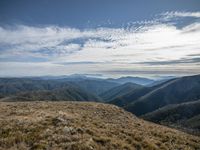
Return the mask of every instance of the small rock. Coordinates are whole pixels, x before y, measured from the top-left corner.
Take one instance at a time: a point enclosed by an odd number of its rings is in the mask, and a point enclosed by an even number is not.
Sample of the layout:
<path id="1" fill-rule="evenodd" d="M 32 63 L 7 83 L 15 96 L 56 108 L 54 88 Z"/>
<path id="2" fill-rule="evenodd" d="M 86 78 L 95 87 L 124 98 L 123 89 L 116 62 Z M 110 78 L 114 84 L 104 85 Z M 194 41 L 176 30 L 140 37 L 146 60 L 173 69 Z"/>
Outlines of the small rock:
<path id="1" fill-rule="evenodd" d="M 65 126 L 63 129 L 63 131 L 65 134 L 70 133 L 71 133 L 75 130 L 74 129 L 73 127 L 69 127 Z"/>

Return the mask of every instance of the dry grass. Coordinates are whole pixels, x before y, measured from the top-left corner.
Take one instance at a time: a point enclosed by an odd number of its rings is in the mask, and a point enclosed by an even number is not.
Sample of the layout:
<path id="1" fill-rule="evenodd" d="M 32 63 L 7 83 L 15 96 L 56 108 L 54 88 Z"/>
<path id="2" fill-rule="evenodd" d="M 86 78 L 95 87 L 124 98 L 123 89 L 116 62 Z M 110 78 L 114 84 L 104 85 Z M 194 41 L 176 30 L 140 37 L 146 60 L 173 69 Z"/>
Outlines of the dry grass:
<path id="1" fill-rule="evenodd" d="M 33 150 L 38 149 L 58 150 L 60 149 L 79 150 L 77 149 L 86 150 L 98 150 L 102 149 L 115 150 L 141 150 L 145 149 L 150 150 L 170 150 L 168 149 L 175 150 L 179 149 L 182 150 L 196 150 L 200 149 L 200 138 L 172 129 L 162 126 L 147 122 L 137 118 L 131 114 L 115 106 L 111 105 L 96 103 L 74 102 L 24 102 L 12 103 L 0 102 L 0 149 L 8 149 L 13 150 L 18 149 L 22 150 L 29 149 Z"/>

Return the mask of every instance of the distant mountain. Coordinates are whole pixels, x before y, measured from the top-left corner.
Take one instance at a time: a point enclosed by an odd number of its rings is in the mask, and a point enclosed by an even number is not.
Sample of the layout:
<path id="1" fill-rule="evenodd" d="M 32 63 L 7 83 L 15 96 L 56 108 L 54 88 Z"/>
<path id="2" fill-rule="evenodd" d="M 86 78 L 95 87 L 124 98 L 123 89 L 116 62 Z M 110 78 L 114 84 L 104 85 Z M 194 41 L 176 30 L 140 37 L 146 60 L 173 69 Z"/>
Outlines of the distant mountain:
<path id="1" fill-rule="evenodd" d="M 27 78 L 0 78 L 0 95 L 3 96 L 8 96 L 17 94 L 21 92 L 35 91 L 38 90 L 51 90 L 56 88 L 59 87 L 69 85 L 65 83 L 61 83 L 54 81 L 43 80 Z"/>
<path id="2" fill-rule="evenodd" d="M 108 81 L 105 79 L 90 77 L 84 76 L 86 75 L 76 74 L 72 74 L 74 75 L 59 77 L 55 78 L 55 77 L 49 80 L 55 80 L 64 83 L 64 82 L 68 82 L 72 83 L 72 84 L 80 87 L 86 91 L 87 91 L 94 94 L 98 95 L 110 89 L 119 85 L 120 85 L 119 83 Z"/>
<path id="3" fill-rule="evenodd" d="M 58 79 L 56 80 L 45 80 L 37 78 L 38 79 L 34 78 L 0 78 L 0 93 L 3 94 L 16 94 L 17 92 L 26 91 L 43 90 L 50 90 L 63 87 L 74 86 L 73 82 Z"/>
<path id="4" fill-rule="evenodd" d="M 142 115 L 148 113 L 165 106 L 171 104 L 177 104 L 185 102 L 194 101 L 200 99 L 200 75 L 196 75 L 194 76 L 188 76 L 170 80 L 157 86 L 146 89 L 147 92 L 142 95 L 142 93 L 140 97 L 136 97 L 136 100 L 133 96 L 132 102 L 131 102 L 124 107 L 127 110 L 137 115 Z M 138 92 L 144 91 L 144 89 L 140 89 L 142 90 Z"/>
<path id="5" fill-rule="evenodd" d="M 119 85 L 121 85 L 119 83 L 111 82 L 102 79 L 88 78 L 84 76 L 75 75 L 67 78 L 52 78 L 46 79 L 48 78 L 42 79 L 45 77 L 21 78 L 0 78 L 0 98 L 8 97 L 12 96 L 12 99 L 17 99 L 20 97 L 25 99 L 25 95 L 31 99 L 35 99 L 33 94 L 37 95 L 39 101 L 40 97 L 44 99 L 45 98 L 50 99 L 50 100 L 54 98 L 55 99 L 59 98 L 65 99 L 69 99 L 67 92 L 72 93 L 72 96 L 78 95 L 80 94 L 73 94 L 76 90 L 74 89 L 79 89 L 79 92 L 81 89 L 82 96 L 80 96 L 80 100 L 82 100 L 84 96 L 83 92 L 86 95 L 93 95 L 88 97 L 94 97 L 93 101 L 95 101 L 101 98 L 98 98 L 98 95 L 110 89 Z M 63 90 L 63 93 L 59 92 Z M 72 99 L 78 99 L 73 97 L 73 98 Z M 63 96 L 65 95 L 66 97 Z M 87 100 L 89 99 L 84 99 Z"/>
<path id="6" fill-rule="evenodd" d="M 27 78 L 0 78 L 0 96 L 1 100 L 8 100 L 6 101 L 15 100 L 65 100 L 90 101 L 95 101 L 99 100 L 98 96 L 81 88 L 78 84 L 71 82 L 56 80 L 46 80 Z"/>
<path id="7" fill-rule="evenodd" d="M 117 97 L 110 101 L 108 101 L 108 103 L 116 105 L 122 107 L 124 107 L 130 104 L 135 101 L 139 98 L 147 93 L 152 90 L 152 88 L 146 87 L 141 87 L 143 88 L 136 89 L 124 95 Z"/>
<path id="8" fill-rule="evenodd" d="M 156 80 L 154 82 L 147 85 L 145 86 L 152 87 L 158 85 L 159 85 L 172 79 L 175 79 L 175 77 L 173 78 L 169 78 Z"/>
<path id="9" fill-rule="evenodd" d="M 87 79 L 85 80 L 77 81 L 73 81 L 73 85 L 74 84 L 80 87 L 86 91 L 87 91 L 94 94 L 99 95 L 104 92 L 111 89 L 112 88 L 113 88 L 120 85 L 119 83 L 112 82 L 105 80 L 97 79 L 99 80 L 93 79 Z"/>
<path id="10" fill-rule="evenodd" d="M 193 133 L 197 133 L 200 134 L 200 100 L 197 101 L 184 103 L 178 104 L 169 105 L 156 110 L 150 113 L 148 113 L 143 116 L 142 117 L 147 120 L 162 124 L 171 126 L 183 129 L 187 131 L 193 131 Z"/>
<path id="11" fill-rule="evenodd" d="M 76 87 L 71 87 L 67 86 L 69 87 L 60 88 L 52 90 L 39 90 L 26 92 L 22 92 L 13 96 L 10 96 L 0 99 L 0 101 L 100 101 L 100 99 L 96 96 L 81 89 Z"/>
<path id="12" fill-rule="evenodd" d="M 55 79 L 53 80 L 62 79 L 66 79 L 71 80 L 76 79 L 77 80 L 82 79 L 80 80 L 87 79 L 99 79 L 94 77 L 96 76 L 90 76 L 92 75 L 88 76 L 90 75 L 80 74 L 70 74 L 72 75 L 67 75 L 53 76 L 46 76 L 32 77 L 25 77 L 28 78 L 35 79 L 50 80 Z"/>
<path id="13" fill-rule="evenodd" d="M 142 87 L 142 86 L 137 84 L 128 82 L 128 83 L 123 84 L 106 91 L 99 95 L 104 101 L 110 101 L 118 97 L 120 97 L 127 94 L 128 93 L 137 89 L 143 88 Z"/>
<path id="14" fill-rule="evenodd" d="M 169 104 L 177 104 L 190 101 L 194 101 L 200 99 L 200 75 L 196 75 L 194 76 L 189 76 L 178 78 L 172 79 L 155 86 L 151 87 L 143 87 L 130 92 L 122 96 L 116 98 L 108 102 L 109 103 L 114 104 L 118 106 L 123 107 L 127 110 L 137 115 L 142 115 L 153 111 L 157 109 L 165 106 Z"/>
<path id="15" fill-rule="evenodd" d="M 123 77 L 116 79 L 111 79 L 113 78 L 106 79 L 109 81 L 118 83 L 123 84 L 129 82 L 142 85 L 146 85 L 150 84 L 154 82 L 155 81 L 147 78 L 137 77 L 126 76 L 128 77 Z"/>
<path id="16" fill-rule="evenodd" d="M 123 107 L 127 106 L 137 100 L 144 95 L 157 88 L 164 84 L 165 83 L 161 83 L 161 84 L 153 86 L 153 87 L 144 86 L 138 89 L 136 89 L 122 96 L 118 97 L 117 97 L 114 99 L 108 102 L 108 103 L 113 104 L 118 106 Z"/>

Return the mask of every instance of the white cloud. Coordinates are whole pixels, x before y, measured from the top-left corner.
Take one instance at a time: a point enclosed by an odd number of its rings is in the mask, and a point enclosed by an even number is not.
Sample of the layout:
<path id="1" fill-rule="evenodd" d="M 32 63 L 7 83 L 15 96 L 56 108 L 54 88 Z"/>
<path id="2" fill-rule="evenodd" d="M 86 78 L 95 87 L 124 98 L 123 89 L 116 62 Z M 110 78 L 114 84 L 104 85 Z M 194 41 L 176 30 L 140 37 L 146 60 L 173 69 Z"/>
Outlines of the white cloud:
<path id="1" fill-rule="evenodd" d="M 93 73 L 108 70 L 140 70 L 149 71 L 149 68 L 158 71 L 156 72 L 175 70 L 182 72 L 186 70 L 192 70 L 193 73 L 200 72 L 199 67 L 199 62 L 175 64 L 171 65 L 170 63 L 166 64 L 165 67 L 157 65 L 152 66 L 142 62 L 147 62 L 172 61 L 184 58 L 191 59 L 200 55 L 200 22 L 197 21 L 182 28 L 177 28 L 175 25 L 156 21 L 144 21 L 147 22 L 136 27 L 135 26 L 127 28 L 107 28 L 87 29 L 83 30 L 67 27 L 50 26 L 46 27 L 35 27 L 20 25 L 10 28 L 6 28 L 0 27 L 0 44 L 1 48 L 0 53 L 0 64 L 1 68 L 0 75 L 17 74 L 15 73 L 22 74 L 28 68 L 32 68 L 29 73 L 42 75 L 47 74 L 55 74 L 55 70 L 57 74 L 78 73 Z M 191 17 L 200 18 L 200 12 L 168 12 L 163 14 L 166 18 L 183 17 Z M 14 57 L 18 57 L 22 58 L 31 57 L 45 58 L 49 62 L 22 63 L 17 62 L 9 61 Z M 85 62 L 101 62 L 99 63 L 83 63 Z M 72 63 L 74 62 L 84 62 L 82 63 Z M 63 65 L 68 62 L 68 65 Z"/>
<path id="2" fill-rule="evenodd" d="M 173 11 L 171 12 L 166 12 L 162 14 L 164 16 L 169 19 L 169 18 L 182 17 L 189 17 L 200 18 L 200 12 L 185 12 Z"/>

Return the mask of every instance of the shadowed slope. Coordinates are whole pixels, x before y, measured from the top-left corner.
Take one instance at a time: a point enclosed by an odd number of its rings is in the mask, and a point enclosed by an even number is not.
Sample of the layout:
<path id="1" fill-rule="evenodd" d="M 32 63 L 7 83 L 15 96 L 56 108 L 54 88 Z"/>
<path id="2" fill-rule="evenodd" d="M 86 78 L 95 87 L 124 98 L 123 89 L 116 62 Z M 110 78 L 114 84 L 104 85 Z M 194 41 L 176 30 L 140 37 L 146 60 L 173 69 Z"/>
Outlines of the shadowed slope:
<path id="1" fill-rule="evenodd" d="M 142 86 L 137 84 L 132 83 L 128 82 L 130 83 L 126 83 L 122 85 L 115 87 L 101 94 L 100 95 L 101 98 L 105 101 L 110 101 L 118 97 L 120 97 L 129 93 L 132 91 L 136 91 L 134 90 L 142 88 Z"/>
<path id="2" fill-rule="evenodd" d="M 200 133 L 200 100 L 197 101 L 184 103 L 179 104 L 169 105 L 165 107 L 163 107 L 155 111 L 144 115 L 143 118 L 147 120 L 153 121 L 153 122 L 162 124 L 176 127 L 185 128 L 186 132 L 188 129 L 188 131 L 193 130 L 193 133 Z"/>
<path id="3" fill-rule="evenodd" d="M 185 102 L 194 101 L 200 99 L 200 75 L 195 75 L 197 76 L 192 76 L 184 77 L 176 79 L 173 79 L 153 88 L 153 90 L 151 90 L 135 100 L 133 96 L 132 98 L 132 102 L 128 104 L 125 108 L 127 110 L 137 115 L 142 115 L 146 113 L 151 112 L 161 107 L 163 107 L 169 104 L 177 104 Z"/>
<path id="4" fill-rule="evenodd" d="M 47 100 L 51 100 L 82 101 L 98 101 L 101 99 L 100 98 L 92 93 L 89 93 L 91 92 L 85 90 L 72 82 L 67 81 L 55 80 L 46 80 L 27 78 L 1 78 L 0 81 L 0 93 L 1 101 L 30 101 Z"/>

